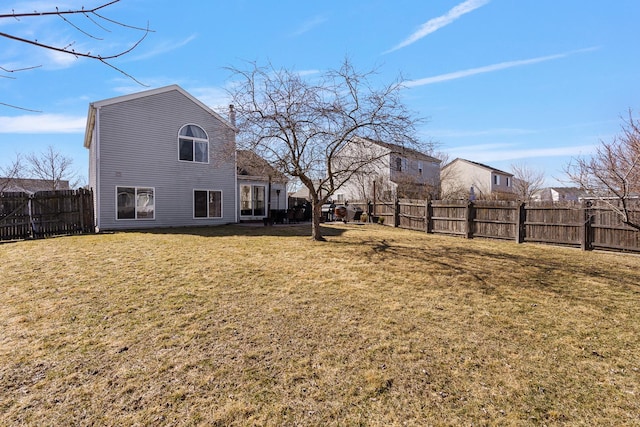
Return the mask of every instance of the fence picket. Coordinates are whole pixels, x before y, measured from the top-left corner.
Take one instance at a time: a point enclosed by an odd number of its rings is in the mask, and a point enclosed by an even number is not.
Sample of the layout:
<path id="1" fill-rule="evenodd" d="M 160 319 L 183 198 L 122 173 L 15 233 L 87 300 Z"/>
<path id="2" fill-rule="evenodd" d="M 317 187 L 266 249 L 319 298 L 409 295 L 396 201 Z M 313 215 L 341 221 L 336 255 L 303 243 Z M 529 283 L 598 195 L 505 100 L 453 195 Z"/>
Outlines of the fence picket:
<path id="1" fill-rule="evenodd" d="M 44 191 L 31 194 L 23 193 L 0 193 L 0 240 L 19 240 L 33 238 L 42 238 L 57 235 L 63 235 L 89 233 L 94 232 L 93 195 L 90 190 L 79 189 L 79 190 Z"/>
<path id="2" fill-rule="evenodd" d="M 541 202 L 477 201 L 471 203 L 465 200 L 403 200 L 393 202 L 376 201 L 372 206 L 372 216 L 386 219 L 385 224 L 430 233 L 456 235 L 470 238 L 479 237 L 514 240 L 519 243 L 532 242 L 579 247 L 585 250 L 602 249 L 640 252 L 640 231 L 624 224 L 616 213 L 610 206 L 610 202 L 605 203 L 594 201 L 588 203 L 572 202 Z M 640 200 L 632 205 L 631 217 L 640 223 Z"/>

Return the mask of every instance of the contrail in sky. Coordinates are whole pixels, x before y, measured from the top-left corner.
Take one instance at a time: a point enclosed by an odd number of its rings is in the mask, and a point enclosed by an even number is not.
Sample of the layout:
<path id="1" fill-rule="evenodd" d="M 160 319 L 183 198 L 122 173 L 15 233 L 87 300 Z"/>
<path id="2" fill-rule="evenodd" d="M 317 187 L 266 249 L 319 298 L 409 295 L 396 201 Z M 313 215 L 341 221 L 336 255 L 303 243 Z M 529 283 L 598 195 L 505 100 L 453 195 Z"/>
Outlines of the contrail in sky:
<path id="1" fill-rule="evenodd" d="M 467 0 L 451 9 L 444 15 L 432 19 L 421 25 L 417 31 L 416 31 L 403 41 L 394 47 L 384 53 L 389 53 L 407 46 L 434 32 L 443 27 L 452 23 L 463 15 L 489 3 L 490 0 Z"/>

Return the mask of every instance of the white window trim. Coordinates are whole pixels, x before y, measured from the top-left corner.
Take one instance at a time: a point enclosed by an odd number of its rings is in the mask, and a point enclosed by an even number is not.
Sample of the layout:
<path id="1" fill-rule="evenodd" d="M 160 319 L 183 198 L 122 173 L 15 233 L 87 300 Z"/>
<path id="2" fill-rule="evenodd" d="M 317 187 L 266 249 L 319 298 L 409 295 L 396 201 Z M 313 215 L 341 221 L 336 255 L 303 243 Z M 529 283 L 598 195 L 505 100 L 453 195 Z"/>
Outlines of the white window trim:
<path id="1" fill-rule="evenodd" d="M 218 189 L 206 189 L 194 188 L 192 191 L 192 214 L 194 220 L 202 220 L 223 219 L 224 217 L 224 194 L 222 190 Z M 195 192 L 200 191 L 207 192 L 207 201 L 209 200 L 209 192 L 220 192 L 220 198 L 221 210 L 220 208 L 221 216 L 219 217 L 213 217 L 209 216 L 209 203 L 207 202 L 207 216 L 203 217 L 195 217 Z"/>
<path id="2" fill-rule="evenodd" d="M 155 187 L 147 186 L 123 185 L 115 185 L 115 217 L 116 221 L 153 221 L 156 219 L 155 216 L 157 205 L 157 200 Z M 118 200 L 119 188 L 134 188 L 134 211 L 135 215 L 134 218 L 118 218 Z M 137 201 L 137 193 L 138 189 L 151 189 L 153 192 L 153 218 L 137 218 L 137 207 L 135 204 Z"/>
<path id="3" fill-rule="evenodd" d="M 205 165 L 210 163 L 210 147 L 211 149 L 210 139 L 206 130 L 202 126 L 195 123 L 186 123 L 178 129 L 177 140 L 177 157 L 179 162 L 194 164 L 201 164 Z M 180 139 L 191 139 L 193 142 L 193 150 L 194 160 L 180 160 Z M 195 142 L 207 142 L 207 162 L 200 162 L 195 160 Z M 199 138 L 195 137 L 185 136 L 180 135 L 180 133 L 185 127 L 190 126 L 196 126 L 204 132 L 207 137 L 206 139 Z"/>
<path id="4" fill-rule="evenodd" d="M 263 184 L 241 184 L 240 187 L 245 187 L 245 186 L 250 188 L 250 202 L 252 214 L 248 215 L 242 215 L 242 206 L 240 206 L 240 218 L 263 218 L 267 217 L 267 187 Z M 265 197 L 264 204 L 264 215 L 255 215 L 255 209 L 254 188 L 259 187 L 263 188 L 263 193 Z M 240 193 L 240 203 L 242 203 L 241 197 L 243 196 Z"/>

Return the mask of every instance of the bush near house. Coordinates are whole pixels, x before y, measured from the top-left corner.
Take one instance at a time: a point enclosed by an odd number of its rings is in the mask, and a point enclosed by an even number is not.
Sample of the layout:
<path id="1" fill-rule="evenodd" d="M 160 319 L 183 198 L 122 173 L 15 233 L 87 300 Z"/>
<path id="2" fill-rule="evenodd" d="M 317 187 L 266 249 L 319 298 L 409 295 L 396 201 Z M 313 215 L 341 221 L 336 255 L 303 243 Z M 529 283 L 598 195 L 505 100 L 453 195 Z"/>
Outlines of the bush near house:
<path id="1" fill-rule="evenodd" d="M 0 425 L 476 425 L 636 425 L 640 423 L 640 286 L 640 257 L 489 240 L 467 240 L 384 227 L 349 224 L 323 226 L 326 244 L 309 240 L 309 225 L 284 227 L 218 227 L 75 236 L 0 245 L 0 284 L 3 294 L 0 306 Z"/>

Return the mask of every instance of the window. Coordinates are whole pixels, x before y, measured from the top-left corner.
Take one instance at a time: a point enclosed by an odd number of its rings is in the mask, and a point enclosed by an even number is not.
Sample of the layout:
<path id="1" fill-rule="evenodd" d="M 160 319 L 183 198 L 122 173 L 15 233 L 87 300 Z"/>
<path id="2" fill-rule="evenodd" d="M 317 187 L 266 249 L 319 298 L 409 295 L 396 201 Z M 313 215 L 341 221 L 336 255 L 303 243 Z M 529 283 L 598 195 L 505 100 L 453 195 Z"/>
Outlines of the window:
<path id="1" fill-rule="evenodd" d="M 399 157 L 398 156 L 395 160 L 396 171 L 400 172 L 404 170 L 405 171 L 409 170 L 408 169 L 408 159 Z"/>
<path id="2" fill-rule="evenodd" d="M 507 187 L 511 187 L 511 181 L 510 177 L 506 177 L 506 185 Z"/>
<path id="3" fill-rule="evenodd" d="M 423 163 L 422 161 L 418 161 L 418 171 L 419 175 L 422 175 L 423 173 Z"/>
<path id="4" fill-rule="evenodd" d="M 241 216 L 265 216 L 265 186 L 262 186 L 241 185 Z"/>
<path id="5" fill-rule="evenodd" d="M 498 175 L 494 175 L 494 185 L 500 185 L 500 176 Z"/>
<path id="6" fill-rule="evenodd" d="M 154 188 L 142 187 L 116 187 L 117 199 L 117 219 L 155 219 L 155 207 Z"/>
<path id="7" fill-rule="evenodd" d="M 208 137 L 205 131 L 200 127 L 196 125 L 184 125 L 179 132 L 179 160 L 201 163 L 209 163 L 208 142 Z"/>
<path id="8" fill-rule="evenodd" d="M 202 190 L 194 190 L 194 218 L 222 218 L 222 191 Z"/>

